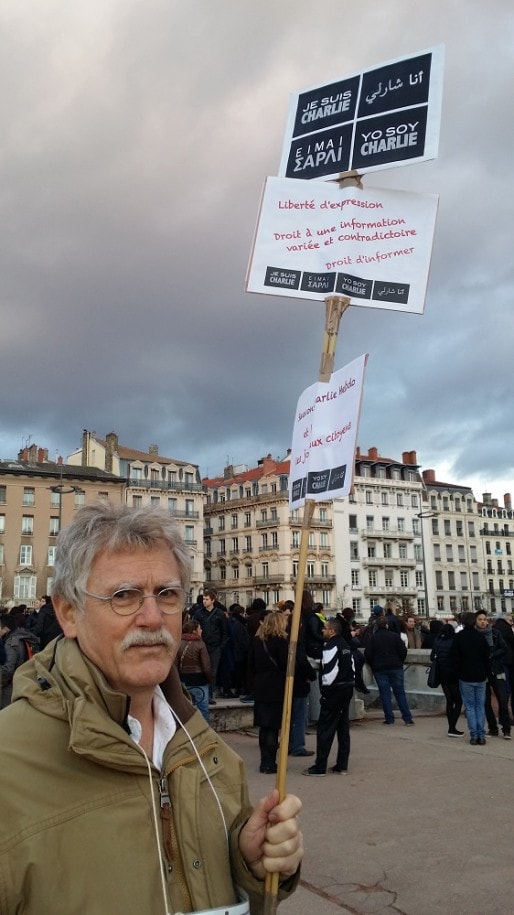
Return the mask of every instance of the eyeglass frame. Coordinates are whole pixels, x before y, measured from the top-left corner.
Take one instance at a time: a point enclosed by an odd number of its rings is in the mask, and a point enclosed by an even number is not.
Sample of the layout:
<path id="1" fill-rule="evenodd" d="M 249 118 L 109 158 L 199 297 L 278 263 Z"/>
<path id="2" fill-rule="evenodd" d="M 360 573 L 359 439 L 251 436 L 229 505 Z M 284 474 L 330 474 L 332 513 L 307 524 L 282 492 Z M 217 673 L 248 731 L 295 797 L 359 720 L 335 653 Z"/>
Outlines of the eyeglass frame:
<path id="1" fill-rule="evenodd" d="M 187 601 L 187 591 L 179 586 L 170 585 L 160 589 L 157 593 L 153 592 L 146 594 L 139 588 L 126 586 L 115 589 L 111 595 L 99 595 L 88 591 L 84 589 L 82 594 L 104 602 L 110 602 L 111 610 L 117 615 L 123 617 L 127 617 L 135 615 L 141 608 L 145 599 L 150 597 L 154 598 L 161 613 L 167 616 L 172 616 L 183 612 Z M 112 603 L 113 598 L 119 593 L 125 591 L 130 591 L 135 592 L 139 595 L 137 607 L 129 612 L 121 612 L 115 609 Z M 175 590 L 183 594 L 183 601 L 179 608 L 171 611 L 164 609 L 159 603 L 159 598 L 163 591 L 169 590 Z"/>

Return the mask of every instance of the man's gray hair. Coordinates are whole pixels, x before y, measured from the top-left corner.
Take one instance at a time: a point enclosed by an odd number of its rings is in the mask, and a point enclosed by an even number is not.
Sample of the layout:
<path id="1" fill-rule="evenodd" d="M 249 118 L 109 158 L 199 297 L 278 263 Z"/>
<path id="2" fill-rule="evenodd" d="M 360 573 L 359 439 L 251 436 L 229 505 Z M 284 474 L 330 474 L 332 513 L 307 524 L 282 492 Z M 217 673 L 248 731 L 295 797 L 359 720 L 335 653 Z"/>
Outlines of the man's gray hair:
<path id="1" fill-rule="evenodd" d="M 104 550 L 115 553 L 127 549 L 149 549 L 163 545 L 169 548 L 177 563 L 182 588 L 188 592 L 190 582 L 191 566 L 189 552 L 176 523 L 165 510 L 153 507 L 134 508 L 125 504 L 113 504 L 105 499 L 85 506 L 78 511 L 70 525 L 63 529 L 58 535 L 52 589 L 53 596 L 60 596 L 79 609 L 83 609 L 86 586 L 93 563 L 100 552 Z"/>

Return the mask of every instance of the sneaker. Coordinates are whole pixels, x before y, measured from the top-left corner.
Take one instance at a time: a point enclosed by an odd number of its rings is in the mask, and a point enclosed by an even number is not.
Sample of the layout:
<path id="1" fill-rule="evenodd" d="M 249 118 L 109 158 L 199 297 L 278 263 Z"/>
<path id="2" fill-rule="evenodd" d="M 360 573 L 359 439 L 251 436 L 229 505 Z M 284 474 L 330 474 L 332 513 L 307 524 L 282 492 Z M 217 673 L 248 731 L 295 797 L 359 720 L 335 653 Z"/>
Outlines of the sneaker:
<path id="1" fill-rule="evenodd" d="M 302 774 L 307 776 L 324 777 L 326 776 L 326 771 L 319 770 L 316 766 L 312 766 L 307 769 L 303 770 Z"/>
<path id="2" fill-rule="evenodd" d="M 482 746 L 486 745 L 486 740 L 484 737 L 480 737 L 477 741 L 478 745 Z"/>
<path id="3" fill-rule="evenodd" d="M 415 724 L 416 723 L 412 720 L 408 720 L 410 721 L 404 721 L 404 724 L 407 726 L 414 726 Z"/>
<path id="4" fill-rule="evenodd" d="M 277 765 L 275 764 L 273 765 L 261 765 L 259 769 L 260 773 L 267 774 L 276 774 L 277 772 Z"/>
<path id="5" fill-rule="evenodd" d="M 456 729 L 454 729 L 448 731 L 448 736 L 451 737 L 460 737 L 464 735 L 464 732 Z"/>
<path id="6" fill-rule="evenodd" d="M 344 768 L 339 767 L 335 765 L 331 767 L 330 771 L 335 774 L 344 774 L 344 775 L 348 774 L 348 770 Z"/>
<path id="7" fill-rule="evenodd" d="M 239 701 L 242 703 L 247 704 L 254 704 L 254 699 L 253 695 L 247 694 L 248 695 L 243 695 L 239 697 Z"/>
<path id="8" fill-rule="evenodd" d="M 390 721 L 385 720 L 381 723 L 384 725 L 394 725 L 394 720 Z"/>
<path id="9" fill-rule="evenodd" d="M 511 735 L 510 731 L 508 732 L 503 731 L 503 739 L 509 740 L 511 739 Z"/>
<path id="10" fill-rule="evenodd" d="M 473 737 L 471 737 L 470 740 L 470 745 L 474 745 L 472 746 L 478 745 L 478 741 L 477 738 Z"/>
<path id="11" fill-rule="evenodd" d="M 310 751 L 305 748 L 304 748 L 297 752 L 289 752 L 288 756 L 297 757 L 310 757 L 314 755 L 315 755 L 314 751 Z"/>

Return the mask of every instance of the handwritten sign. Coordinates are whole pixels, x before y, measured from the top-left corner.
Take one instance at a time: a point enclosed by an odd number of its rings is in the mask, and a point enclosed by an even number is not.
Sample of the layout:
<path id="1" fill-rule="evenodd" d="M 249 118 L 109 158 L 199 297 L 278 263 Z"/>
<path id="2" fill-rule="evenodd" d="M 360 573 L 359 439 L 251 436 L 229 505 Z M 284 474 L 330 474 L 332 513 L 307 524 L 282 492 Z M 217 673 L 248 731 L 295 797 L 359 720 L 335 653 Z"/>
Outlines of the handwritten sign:
<path id="1" fill-rule="evenodd" d="M 334 178 L 352 169 L 363 173 L 437 157 L 441 113 L 444 46 L 439 45 L 413 56 L 398 58 L 366 71 L 343 78 L 329 84 L 312 87 L 292 96 L 279 172 L 280 176 L 297 179 Z"/>
<path id="2" fill-rule="evenodd" d="M 248 271 L 246 289 L 251 292 L 319 300 L 334 293 L 349 296 L 355 305 L 419 313 L 423 313 L 438 202 L 438 195 L 421 195 L 408 192 L 379 189 L 342 188 L 324 182 L 298 181 L 270 177 L 266 181 L 256 234 Z"/>
<path id="3" fill-rule="evenodd" d="M 366 353 L 333 374 L 328 383 L 320 382 L 313 384 L 302 393 L 297 404 L 293 433 L 289 482 L 289 504 L 291 510 L 301 507 L 307 499 L 322 501 L 343 497 L 350 492 L 353 480 L 354 457 L 357 438 L 365 369 L 368 357 Z"/>

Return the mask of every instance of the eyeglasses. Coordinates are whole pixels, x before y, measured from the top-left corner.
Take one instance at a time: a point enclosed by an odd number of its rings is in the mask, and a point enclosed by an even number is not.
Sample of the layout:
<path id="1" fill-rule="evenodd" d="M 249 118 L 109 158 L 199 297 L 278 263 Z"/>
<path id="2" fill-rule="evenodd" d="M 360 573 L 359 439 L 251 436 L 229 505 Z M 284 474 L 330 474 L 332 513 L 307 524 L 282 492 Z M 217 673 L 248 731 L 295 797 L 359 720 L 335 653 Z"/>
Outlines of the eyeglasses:
<path id="1" fill-rule="evenodd" d="M 87 591 L 83 592 L 88 596 L 104 602 L 109 602 L 112 610 L 118 615 L 127 616 L 135 614 L 141 607 L 145 599 L 153 597 L 160 611 L 166 615 L 172 615 L 183 611 L 186 603 L 186 591 L 178 587 L 166 587 L 156 593 L 146 594 L 141 590 L 136 588 L 122 588 L 115 591 L 112 595 L 102 596 Z"/>

